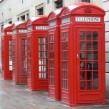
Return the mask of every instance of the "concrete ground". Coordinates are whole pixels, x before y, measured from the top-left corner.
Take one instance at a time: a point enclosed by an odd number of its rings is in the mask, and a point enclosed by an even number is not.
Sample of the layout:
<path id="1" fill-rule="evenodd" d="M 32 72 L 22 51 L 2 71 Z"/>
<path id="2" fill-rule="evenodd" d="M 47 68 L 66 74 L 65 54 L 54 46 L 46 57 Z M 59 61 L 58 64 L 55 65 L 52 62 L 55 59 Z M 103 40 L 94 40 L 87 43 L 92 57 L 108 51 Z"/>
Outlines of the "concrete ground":
<path id="1" fill-rule="evenodd" d="M 38 91 L 36 92 L 28 91 L 26 86 L 22 85 L 15 85 L 10 81 L 2 80 L 1 75 L 0 73 L 0 109 L 109 109 L 109 102 L 107 99 L 107 105 L 96 105 L 86 106 L 82 106 L 70 107 L 63 104 L 57 101 L 54 101 L 48 98 L 48 93 L 44 91 Z"/>

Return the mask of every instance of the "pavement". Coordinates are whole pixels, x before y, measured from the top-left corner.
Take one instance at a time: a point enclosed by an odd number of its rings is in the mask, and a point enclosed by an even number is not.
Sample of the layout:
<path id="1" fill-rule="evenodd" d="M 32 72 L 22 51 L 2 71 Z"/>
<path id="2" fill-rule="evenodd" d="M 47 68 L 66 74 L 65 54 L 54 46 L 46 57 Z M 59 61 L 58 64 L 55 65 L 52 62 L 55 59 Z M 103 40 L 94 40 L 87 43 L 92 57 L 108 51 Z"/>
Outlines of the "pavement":
<path id="1" fill-rule="evenodd" d="M 109 109 L 109 100 L 107 100 L 107 104 L 105 105 L 96 105 L 82 106 L 70 107 L 66 105 L 59 102 L 60 101 L 55 101 L 49 98 L 48 97 L 48 92 L 46 91 L 30 91 L 28 90 L 26 85 L 14 85 L 12 81 L 4 80 L 1 78 L 1 72 L 0 74 L 0 109 Z"/>

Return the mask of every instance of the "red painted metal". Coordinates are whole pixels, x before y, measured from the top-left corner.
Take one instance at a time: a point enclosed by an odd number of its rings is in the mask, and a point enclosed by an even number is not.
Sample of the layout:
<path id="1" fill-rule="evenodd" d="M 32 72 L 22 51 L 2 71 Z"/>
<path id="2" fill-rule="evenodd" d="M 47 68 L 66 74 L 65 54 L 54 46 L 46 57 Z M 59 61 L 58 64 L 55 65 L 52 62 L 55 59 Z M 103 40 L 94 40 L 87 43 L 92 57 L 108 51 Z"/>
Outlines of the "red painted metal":
<path id="1" fill-rule="evenodd" d="M 8 24 L 6 25 L 4 25 L 2 32 L 2 36 L 1 40 L 2 44 L 1 43 L 2 53 L 2 76 L 4 80 L 12 80 L 12 25 Z"/>
<path id="2" fill-rule="evenodd" d="M 27 36 L 27 66 L 28 78 L 27 83 L 28 81 L 27 85 L 28 83 L 28 89 L 33 90 L 48 90 L 48 52 L 47 54 L 48 50 L 48 29 L 47 16 L 39 16 L 31 18 L 27 21 L 27 31 L 28 29 Z"/>
<path id="3" fill-rule="evenodd" d="M 26 27 L 26 22 L 16 22 L 13 26 L 13 39 L 12 37 L 13 41 L 13 80 L 15 84 L 26 84 L 27 82 L 27 67 L 26 63 L 27 65 L 26 59 L 27 55 L 26 54 L 27 43 L 26 30 L 27 32 Z"/>
<path id="4" fill-rule="evenodd" d="M 61 98 L 60 88 L 61 86 L 60 81 L 61 83 L 60 78 L 60 54 L 59 56 L 60 52 L 60 23 L 61 25 L 60 18 L 60 13 L 61 9 L 57 9 L 59 10 L 52 11 L 49 15 L 48 17 L 49 27 L 49 48 L 48 46 L 49 50 L 47 51 L 49 51 L 48 55 L 49 55 L 48 61 L 48 65 L 49 79 L 49 97 L 53 99 L 60 100 Z"/>
<path id="5" fill-rule="evenodd" d="M 62 85 L 61 92 L 61 102 L 62 102 L 71 106 L 77 105 L 96 104 L 104 104 L 106 103 L 105 98 L 105 49 L 104 20 L 105 11 L 96 6 L 92 4 L 88 3 L 78 3 L 73 5 L 64 7 L 61 12 L 61 27 L 60 50 L 61 54 L 60 59 L 61 66 L 60 64 L 61 74 L 61 87 Z"/>

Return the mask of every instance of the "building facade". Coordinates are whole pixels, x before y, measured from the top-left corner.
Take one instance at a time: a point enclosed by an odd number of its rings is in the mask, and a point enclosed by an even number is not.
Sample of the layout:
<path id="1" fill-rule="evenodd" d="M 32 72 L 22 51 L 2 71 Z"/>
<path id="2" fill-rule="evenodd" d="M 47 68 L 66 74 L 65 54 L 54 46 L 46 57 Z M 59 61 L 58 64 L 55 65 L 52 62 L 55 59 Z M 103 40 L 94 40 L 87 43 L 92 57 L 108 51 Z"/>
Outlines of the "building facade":
<path id="1" fill-rule="evenodd" d="M 107 97 L 109 98 L 109 0 L 103 0 L 103 9 L 104 9 L 106 13 L 105 17 L 104 21 L 105 19 L 105 40 L 106 44 L 105 42 L 106 49 L 105 47 L 106 54 L 105 57 L 106 57 L 105 61 L 106 59 L 106 85 L 107 91 L 106 89 L 107 93 Z"/>
<path id="2" fill-rule="evenodd" d="M 11 23 L 15 22 L 19 20 L 26 20 L 30 17 L 32 17 L 39 14 L 39 15 L 41 14 L 48 15 L 51 11 L 56 9 L 57 8 L 58 8 L 72 4 L 78 2 L 90 2 L 95 4 L 101 7 L 102 7 L 102 0 L 30 0 L 32 1 L 28 0 L 1 0 L 0 3 L 0 25 L 2 26 L 6 23 Z"/>

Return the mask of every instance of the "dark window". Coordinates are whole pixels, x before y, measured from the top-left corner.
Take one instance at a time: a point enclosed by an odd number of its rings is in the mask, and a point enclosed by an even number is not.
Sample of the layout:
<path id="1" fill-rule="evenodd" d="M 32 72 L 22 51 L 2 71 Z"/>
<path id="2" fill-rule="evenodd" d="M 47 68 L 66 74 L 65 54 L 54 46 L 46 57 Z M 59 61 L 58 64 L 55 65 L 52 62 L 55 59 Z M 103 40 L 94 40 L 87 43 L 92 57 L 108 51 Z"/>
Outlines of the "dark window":
<path id="1" fill-rule="evenodd" d="M 19 21 L 19 18 L 17 18 L 17 21 Z"/>
<path id="2" fill-rule="evenodd" d="M 22 17 L 21 15 L 21 20 L 25 20 L 25 15 L 23 15 Z"/>
<path id="3" fill-rule="evenodd" d="M 64 7 L 63 6 L 63 0 L 57 0 L 53 3 L 55 3 L 55 7 L 58 8 Z"/>
<path id="4" fill-rule="evenodd" d="M 82 0 L 82 2 L 89 2 L 90 4 L 90 0 Z"/>
<path id="5" fill-rule="evenodd" d="M 43 15 L 43 7 L 42 7 L 38 9 L 37 10 L 37 14 L 39 15 Z"/>
<path id="6" fill-rule="evenodd" d="M 50 3 L 50 0 L 47 0 L 47 3 Z"/>
<path id="7" fill-rule="evenodd" d="M 10 24 L 12 24 L 12 21 L 7 22 Z"/>

